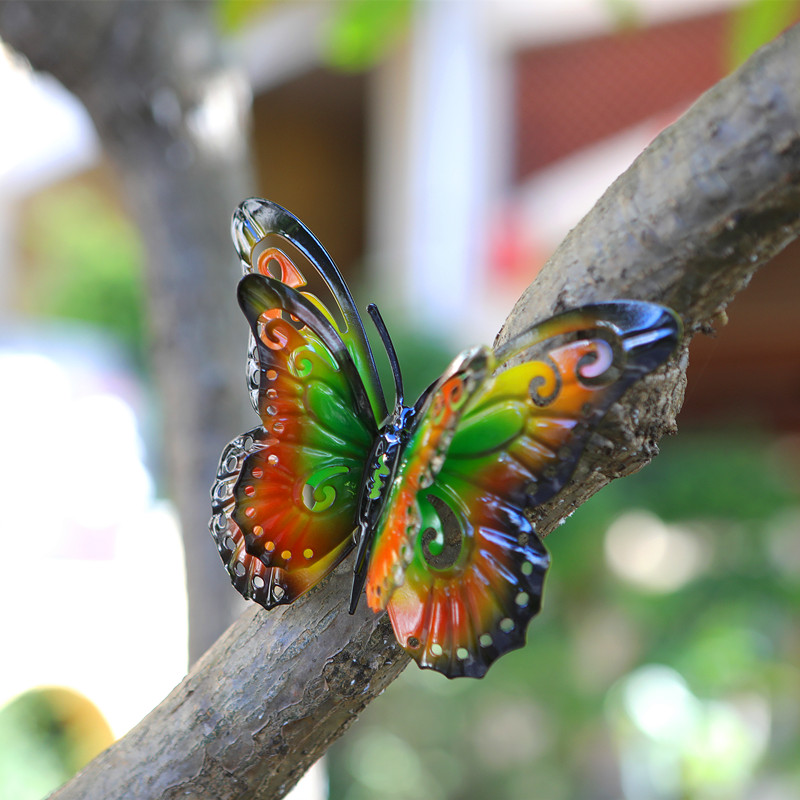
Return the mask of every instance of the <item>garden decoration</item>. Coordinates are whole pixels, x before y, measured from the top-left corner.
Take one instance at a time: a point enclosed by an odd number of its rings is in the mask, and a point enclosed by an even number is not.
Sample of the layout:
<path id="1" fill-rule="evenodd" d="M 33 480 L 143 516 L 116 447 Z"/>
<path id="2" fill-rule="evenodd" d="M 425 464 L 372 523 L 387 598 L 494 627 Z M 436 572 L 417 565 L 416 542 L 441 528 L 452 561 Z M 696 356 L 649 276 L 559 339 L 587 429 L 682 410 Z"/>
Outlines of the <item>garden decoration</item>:
<path id="1" fill-rule="evenodd" d="M 665 362 L 678 344 L 682 323 L 671 310 L 655 304 L 625 300 L 588 305 L 564 312 L 532 327 L 497 348 L 477 347 L 461 353 L 413 405 L 406 405 L 396 352 L 376 306 L 368 307 L 393 371 L 395 402 L 389 410 L 360 315 L 339 270 L 311 231 L 286 209 L 268 201 L 249 198 L 235 212 L 231 232 L 246 273 L 238 286 L 238 300 L 252 331 L 246 372 L 251 400 L 262 424 L 235 438 L 223 451 L 212 495 L 211 531 L 236 590 L 268 609 L 296 600 L 356 549 L 350 611 L 354 611 L 364 588 L 372 611 L 387 610 L 398 642 L 421 667 L 448 675 L 481 677 L 499 656 L 523 645 L 528 622 L 539 610 L 549 556 L 526 513 L 555 495 L 569 480 L 590 435 L 612 404 L 636 381 Z M 288 253 L 292 247 L 310 265 L 305 274 Z"/>

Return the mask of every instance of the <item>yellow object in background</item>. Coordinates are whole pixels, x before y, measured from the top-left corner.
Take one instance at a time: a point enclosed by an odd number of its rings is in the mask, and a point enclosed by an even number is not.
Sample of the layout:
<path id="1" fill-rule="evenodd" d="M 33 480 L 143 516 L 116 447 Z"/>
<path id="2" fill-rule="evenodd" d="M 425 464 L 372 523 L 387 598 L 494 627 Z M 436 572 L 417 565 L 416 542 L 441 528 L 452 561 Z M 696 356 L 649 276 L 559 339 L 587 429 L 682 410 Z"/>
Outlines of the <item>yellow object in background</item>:
<path id="1" fill-rule="evenodd" d="M 58 687 L 35 688 L 18 696 L 0 709 L 0 797 L 22 800 L 39 800 L 57 788 L 115 740 L 109 724 L 94 704 L 81 694 L 69 689 Z"/>

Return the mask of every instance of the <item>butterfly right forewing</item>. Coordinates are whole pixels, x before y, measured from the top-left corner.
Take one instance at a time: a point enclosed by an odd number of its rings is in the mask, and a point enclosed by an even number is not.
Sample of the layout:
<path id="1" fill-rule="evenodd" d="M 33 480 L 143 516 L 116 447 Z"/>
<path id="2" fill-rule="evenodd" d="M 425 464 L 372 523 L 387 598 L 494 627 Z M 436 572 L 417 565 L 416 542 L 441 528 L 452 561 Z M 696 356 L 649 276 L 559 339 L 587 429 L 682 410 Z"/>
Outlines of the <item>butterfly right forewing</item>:
<path id="1" fill-rule="evenodd" d="M 677 343 L 681 324 L 674 314 L 656 305 L 630 302 L 592 305 L 555 317 L 474 362 L 469 359 L 454 374 L 434 386 L 418 413 L 417 423 L 375 538 L 367 590 L 371 608 L 387 607 L 399 642 L 419 664 L 453 676 L 464 675 L 480 677 L 497 657 L 524 644 L 526 624 L 540 609 L 542 585 L 549 559 L 526 512 L 553 496 L 569 479 L 591 433 L 613 403 L 636 380 L 665 361 Z"/>

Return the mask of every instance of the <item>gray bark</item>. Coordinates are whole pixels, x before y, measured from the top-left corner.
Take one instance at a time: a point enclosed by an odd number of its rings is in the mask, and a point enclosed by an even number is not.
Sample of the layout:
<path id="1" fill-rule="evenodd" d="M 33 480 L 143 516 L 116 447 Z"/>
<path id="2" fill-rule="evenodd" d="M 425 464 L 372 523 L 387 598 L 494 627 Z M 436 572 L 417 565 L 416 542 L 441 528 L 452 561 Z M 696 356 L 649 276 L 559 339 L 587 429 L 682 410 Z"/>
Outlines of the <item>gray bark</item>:
<path id="1" fill-rule="evenodd" d="M 674 307 L 683 317 L 687 333 L 684 348 L 674 361 L 628 393 L 594 441 L 575 482 L 538 512 L 540 533 L 547 534 L 568 510 L 586 499 L 606 481 L 638 468 L 655 453 L 658 437 L 675 429 L 675 414 L 681 402 L 689 339 L 724 318 L 723 309 L 754 272 L 800 232 L 800 85 L 796 79 L 800 40 L 800 28 L 794 28 L 753 57 L 743 68 L 702 97 L 684 117 L 658 137 L 567 238 L 543 272 L 516 305 L 500 335 L 502 340 L 542 317 L 585 301 L 624 297 L 660 301 Z M 114 798 L 153 797 L 279 798 L 404 667 L 408 659 L 397 649 L 385 617 L 372 617 L 364 609 L 351 618 L 345 613 L 351 568 L 345 564 L 329 579 L 292 605 L 267 613 L 253 608 L 243 615 L 195 666 L 183 683 L 137 727 L 53 796 L 59 800 L 90 797 Z"/>
<path id="2" fill-rule="evenodd" d="M 233 291 L 240 272 L 228 234 L 231 212 L 252 191 L 248 169 L 249 97 L 245 84 L 226 62 L 211 14 L 213 7 L 208 3 L 64 2 L 7 2 L 0 5 L 0 36 L 27 57 L 37 70 L 50 72 L 84 103 L 121 181 L 123 197 L 140 228 L 147 255 L 146 274 L 152 361 L 159 392 L 164 434 L 161 441 L 169 491 L 178 509 L 184 540 L 189 604 L 189 657 L 193 663 L 243 610 L 208 538 L 209 488 L 215 476 L 216 461 L 226 441 L 253 424 L 244 389 L 244 344 L 241 319 Z M 153 556 L 158 557 L 158 542 L 153 542 Z"/>

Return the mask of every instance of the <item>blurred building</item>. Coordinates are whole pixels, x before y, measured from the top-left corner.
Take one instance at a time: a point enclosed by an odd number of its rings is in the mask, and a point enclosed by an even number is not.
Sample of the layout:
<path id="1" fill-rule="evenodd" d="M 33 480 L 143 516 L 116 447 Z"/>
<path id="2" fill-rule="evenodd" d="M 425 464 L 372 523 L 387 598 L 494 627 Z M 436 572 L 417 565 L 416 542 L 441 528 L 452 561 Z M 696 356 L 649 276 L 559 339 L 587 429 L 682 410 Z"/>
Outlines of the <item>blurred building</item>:
<path id="1" fill-rule="evenodd" d="M 255 91 L 255 143 L 263 194 L 291 208 L 312 227 L 350 278 L 364 278 L 369 294 L 414 326 L 445 336 L 456 346 L 492 340 L 507 312 L 559 242 L 647 144 L 731 68 L 737 31 L 743 24 L 740 3 L 718 0 L 691 2 L 652 0 L 618 4 L 578 0 L 559 4 L 495 1 L 415 4 L 407 32 L 372 71 L 349 73 L 323 68 L 320 46 L 336 4 L 288 4 L 277 7 L 242 35 L 242 55 Z M 795 245 L 780 255 L 733 304 L 730 323 L 715 339 L 696 339 L 683 422 L 744 421 L 795 429 L 800 425 L 800 330 L 792 306 L 800 278 L 793 265 L 800 250 Z M 763 388 L 755 403 L 752 386 Z"/>
<path id="2" fill-rule="evenodd" d="M 292 209 L 316 232 L 351 281 L 363 287 L 363 297 L 383 303 L 391 316 L 424 333 L 445 337 L 451 348 L 492 340 L 507 312 L 561 239 L 654 136 L 730 70 L 732 44 L 741 25 L 741 3 L 730 0 L 642 0 L 619 4 L 577 0 L 557 4 L 477 1 L 407 3 L 410 12 L 376 65 L 366 70 L 335 70 L 326 65 L 325 42 L 341 6 L 335 3 L 266 4 L 261 14 L 249 17 L 231 42 L 254 88 L 254 147 L 260 193 Z M 792 268 L 797 249 L 789 248 L 735 301 L 730 324 L 712 341 L 700 337 L 695 344 L 684 422 L 742 418 L 795 428 L 800 388 L 800 337 L 790 300 L 800 279 Z M 0 172 L 0 250 L 9 252 L 19 200 L 70 173 L 83 173 L 100 159 L 91 125 L 75 100 L 47 78 L 35 81 L 40 93 L 24 101 L 29 127 L 9 127 L 3 135 L 11 138 Z M 0 298 L 14 295 L 8 266 L 0 270 Z M 4 92 L 18 107 L 21 83 L 4 82 Z M 764 388 L 756 405 L 748 385 Z M 60 132 L 56 148 L 47 133 L 55 128 Z"/>

